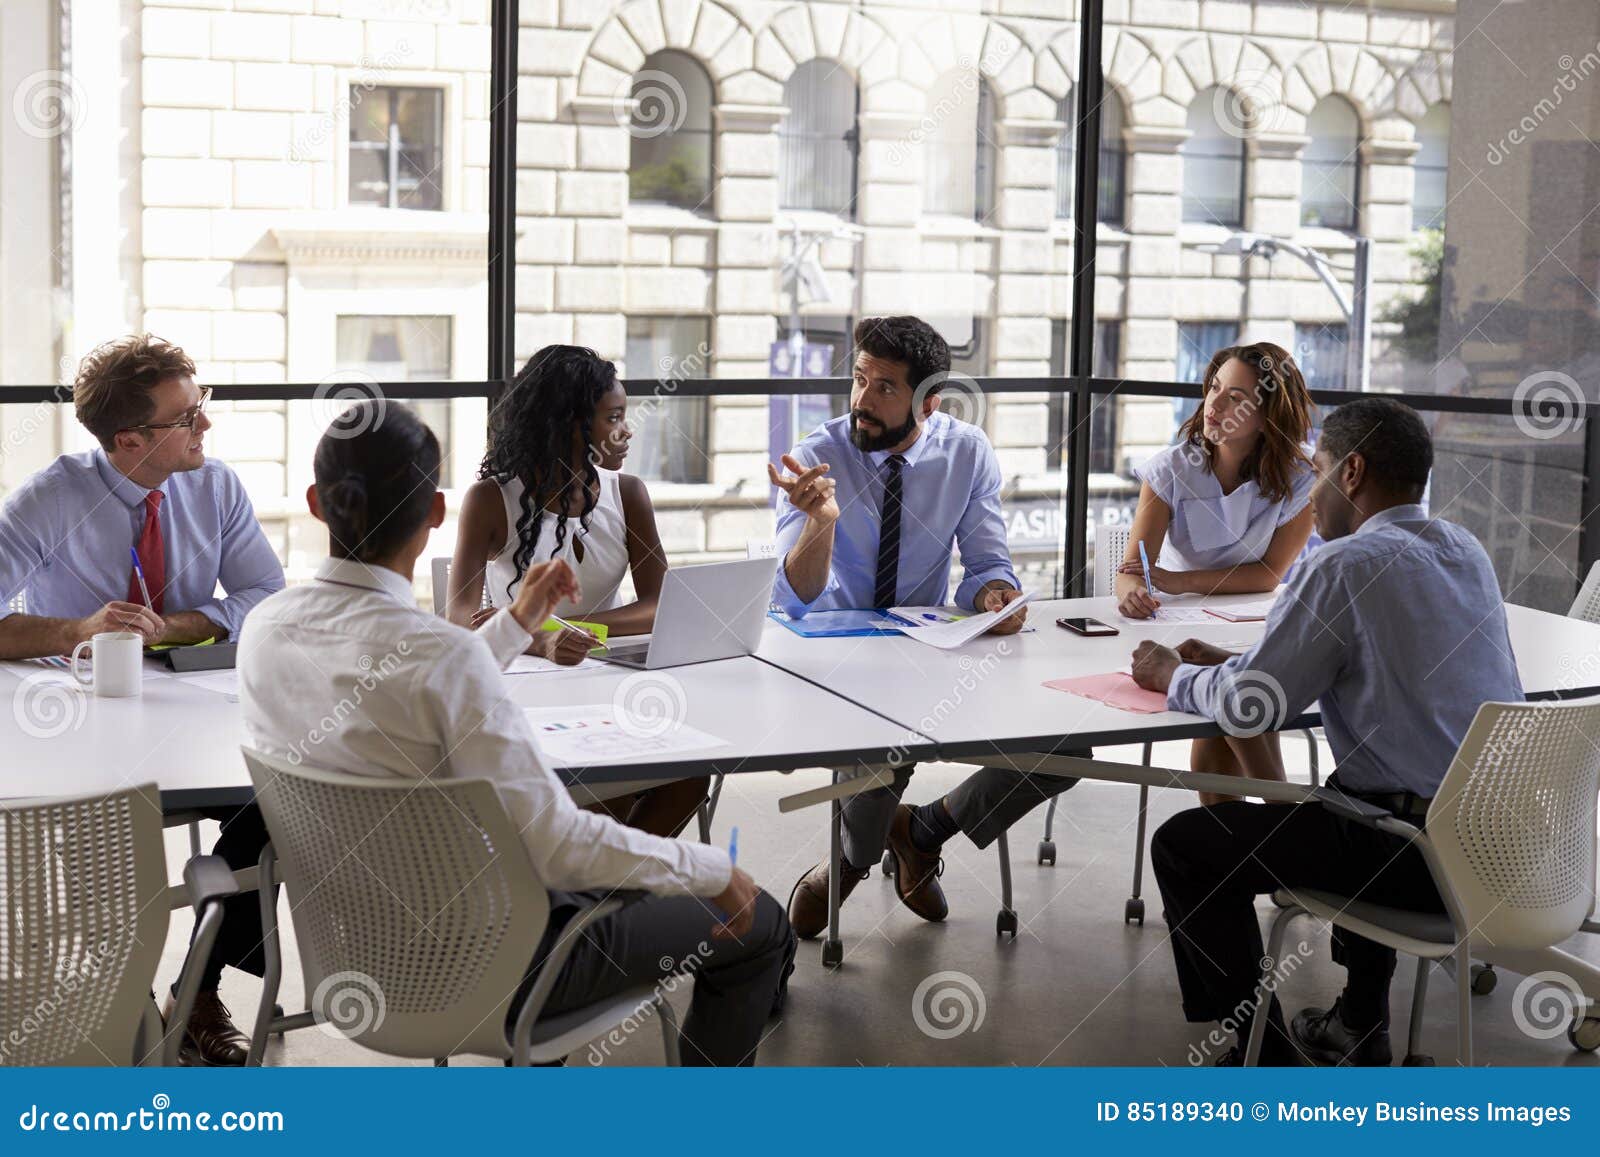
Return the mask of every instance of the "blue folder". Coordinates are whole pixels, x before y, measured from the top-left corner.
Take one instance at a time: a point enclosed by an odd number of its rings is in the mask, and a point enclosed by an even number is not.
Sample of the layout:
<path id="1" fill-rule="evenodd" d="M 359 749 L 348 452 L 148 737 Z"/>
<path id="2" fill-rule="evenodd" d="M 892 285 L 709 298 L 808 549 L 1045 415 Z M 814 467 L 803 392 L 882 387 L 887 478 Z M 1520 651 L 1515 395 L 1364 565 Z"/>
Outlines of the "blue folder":
<path id="1" fill-rule="evenodd" d="M 769 612 L 769 617 L 798 635 L 809 638 L 828 637 L 855 637 L 900 634 L 906 624 L 886 611 L 875 609 L 840 609 L 813 612 L 802 618 L 793 618 L 781 611 L 775 610 Z"/>

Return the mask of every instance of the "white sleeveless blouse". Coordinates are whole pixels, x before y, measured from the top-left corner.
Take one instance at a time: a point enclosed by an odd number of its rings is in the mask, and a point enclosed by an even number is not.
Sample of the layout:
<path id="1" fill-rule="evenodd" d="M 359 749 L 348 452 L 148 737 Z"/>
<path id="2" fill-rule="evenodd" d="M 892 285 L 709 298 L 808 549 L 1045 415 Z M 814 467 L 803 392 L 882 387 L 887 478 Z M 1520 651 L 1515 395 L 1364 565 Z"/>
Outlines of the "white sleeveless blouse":
<path id="1" fill-rule="evenodd" d="M 567 518 L 565 539 L 558 553 L 555 547 L 557 516 L 549 511 L 540 512 L 539 532 L 532 562 L 543 562 L 559 556 L 567 562 L 577 577 L 582 593 L 581 601 L 562 600 L 553 613 L 567 619 L 614 608 L 619 602 L 619 589 L 629 570 L 626 523 L 620 495 L 619 473 L 599 468 L 600 487 L 596 507 L 588 516 L 589 525 L 585 532 L 576 517 Z M 486 573 L 490 606 L 503 607 L 513 599 L 517 584 L 514 557 L 519 544 L 517 529 L 524 486 L 517 478 L 500 484 L 507 522 L 506 546 L 487 564 Z M 580 539 L 584 548 L 581 562 L 577 556 L 573 544 Z"/>

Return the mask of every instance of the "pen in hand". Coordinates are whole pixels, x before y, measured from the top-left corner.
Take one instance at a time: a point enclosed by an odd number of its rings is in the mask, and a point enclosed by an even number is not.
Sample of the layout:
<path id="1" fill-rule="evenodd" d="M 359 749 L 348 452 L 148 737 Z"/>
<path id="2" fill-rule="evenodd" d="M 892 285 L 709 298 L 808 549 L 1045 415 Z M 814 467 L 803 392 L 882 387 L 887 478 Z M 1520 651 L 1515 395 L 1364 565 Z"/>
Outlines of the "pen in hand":
<path id="1" fill-rule="evenodd" d="M 1153 599 L 1155 590 L 1152 580 L 1148 555 L 1144 542 L 1141 538 L 1137 544 L 1142 567 L 1145 586 L 1147 591 Z M 1159 618 L 1159 610 L 1152 613 L 1151 619 Z"/>
<path id="2" fill-rule="evenodd" d="M 146 608 L 154 614 L 154 608 L 136 548 L 130 547 L 130 552 L 134 572 Z"/>

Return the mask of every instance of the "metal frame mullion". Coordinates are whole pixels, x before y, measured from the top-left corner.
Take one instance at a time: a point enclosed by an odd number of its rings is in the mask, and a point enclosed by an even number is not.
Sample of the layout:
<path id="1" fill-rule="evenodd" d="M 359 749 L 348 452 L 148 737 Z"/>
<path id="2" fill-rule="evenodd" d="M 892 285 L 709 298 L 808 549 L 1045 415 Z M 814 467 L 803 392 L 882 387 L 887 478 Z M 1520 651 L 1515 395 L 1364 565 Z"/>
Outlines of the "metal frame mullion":
<path id="1" fill-rule="evenodd" d="M 514 374 L 516 162 L 516 138 L 518 71 L 519 0 L 492 0 L 492 56 L 490 86 L 490 121 L 491 143 L 489 186 L 488 325 L 487 377 L 491 408 Z"/>
<path id="2" fill-rule="evenodd" d="M 1093 370 L 1095 306 L 1095 267 L 1097 242 L 1100 117 L 1104 88 L 1101 60 L 1103 28 L 1103 0 L 1084 0 L 1082 7 L 1075 127 L 1075 151 L 1072 292 L 1073 309 L 1069 332 L 1067 399 L 1067 454 L 1068 480 L 1062 550 L 1067 596 L 1076 597 L 1085 594 L 1087 569 L 1088 479 L 1091 434 L 1089 416 L 1094 399 L 1087 387 Z"/>

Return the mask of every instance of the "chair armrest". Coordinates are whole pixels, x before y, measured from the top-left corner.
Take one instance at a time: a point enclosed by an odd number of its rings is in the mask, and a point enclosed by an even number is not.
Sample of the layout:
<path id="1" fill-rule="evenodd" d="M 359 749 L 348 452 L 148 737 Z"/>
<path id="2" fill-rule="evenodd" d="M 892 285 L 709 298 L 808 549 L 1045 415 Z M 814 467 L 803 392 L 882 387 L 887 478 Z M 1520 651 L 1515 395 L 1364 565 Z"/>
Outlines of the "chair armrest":
<path id="1" fill-rule="evenodd" d="M 582 934 L 588 927 L 629 905 L 643 899 L 647 894 L 638 890 L 614 893 L 580 908 L 569 922 L 541 965 L 538 977 L 518 1013 L 512 1036 L 513 1064 L 525 1064 L 533 1027 L 541 1013 L 556 979 Z"/>
<path id="2" fill-rule="evenodd" d="M 184 882 L 197 916 L 209 904 L 238 894 L 239 890 L 233 871 L 221 857 L 216 855 L 205 855 L 190 858 L 184 866 Z"/>
<path id="3" fill-rule="evenodd" d="M 1386 809 L 1346 794 L 1333 787 L 1321 786 L 1311 792 L 1310 797 L 1328 810 L 1339 816 L 1404 839 L 1415 839 L 1421 835 L 1421 830 L 1414 825 L 1399 819 Z"/>

